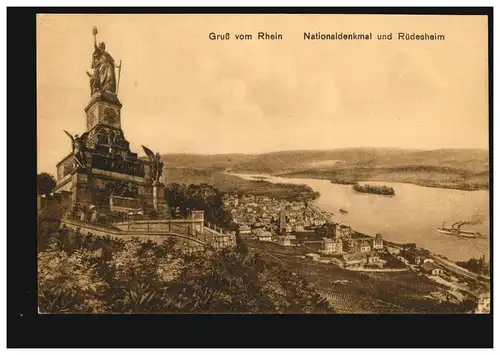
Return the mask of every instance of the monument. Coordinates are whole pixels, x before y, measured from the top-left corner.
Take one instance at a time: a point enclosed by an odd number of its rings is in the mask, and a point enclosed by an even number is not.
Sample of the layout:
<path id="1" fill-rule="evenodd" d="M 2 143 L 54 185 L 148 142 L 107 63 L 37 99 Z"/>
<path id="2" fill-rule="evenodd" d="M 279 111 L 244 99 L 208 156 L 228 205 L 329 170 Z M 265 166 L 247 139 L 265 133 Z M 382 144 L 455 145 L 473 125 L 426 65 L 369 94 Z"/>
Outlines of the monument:
<path id="1" fill-rule="evenodd" d="M 80 135 L 72 135 L 68 132 L 64 131 L 71 139 L 72 152 L 57 164 L 57 185 L 56 192 L 62 192 L 71 197 L 70 215 L 76 219 L 84 218 L 90 213 L 95 217 L 94 209 L 102 216 L 112 220 L 132 211 L 140 211 L 143 215 L 159 218 L 169 218 L 169 209 L 164 197 L 164 185 L 162 181 L 163 165 L 160 155 L 143 146 L 148 160 L 140 159 L 137 153 L 132 153 L 121 126 L 121 111 L 122 105 L 118 98 L 118 93 L 121 70 L 121 63 L 117 66 L 113 58 L 106 50 L 106 45 L 102 42 L 97 44 L 97 28 L 93 27 L 94 51 L 92 58 L 91 73 L 87 72 L 90 85 L 90 99 L 84 110 L 86 115 L 86 131 Z"/>

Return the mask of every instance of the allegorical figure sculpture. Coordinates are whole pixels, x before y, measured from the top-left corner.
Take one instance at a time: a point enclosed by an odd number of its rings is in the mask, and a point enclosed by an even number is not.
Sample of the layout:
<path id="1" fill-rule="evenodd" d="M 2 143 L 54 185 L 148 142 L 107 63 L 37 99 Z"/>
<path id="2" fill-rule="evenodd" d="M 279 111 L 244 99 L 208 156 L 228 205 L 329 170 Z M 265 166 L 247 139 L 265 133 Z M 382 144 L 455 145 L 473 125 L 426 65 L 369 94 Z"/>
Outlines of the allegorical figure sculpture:
<path id="1" fill-rule="evenodd" d="M 159 182 L 161 176 L 163 171 L 164 164 L 159 153 L 154 154 L 151 150 L 144 146 L 142 146 L 149 159 L 151 167 L 151 177 L 154 181 Z"/>
<path id="2" fill-rule="evenodd" d="M 92 73 L 86 72 L 90 79 L 91 95 L 92 95 L 97 91 L 113 93 L 113 94 L 117 93 L 117 82 L 115 72 L 115 67 L 122 69 L 121 66 L 116 66 L 113 58 L 106 50 L 106 45 L 102 42 L 97 45 L 96 37 L 97 33 L 97 28 L 93 27 L 94 41 L 94 51 L 92 61 Z"/>
<path id="3" fill-rule="evenodd" d="M 84 167 L 84 157 L 83 153 L 84 147 L 84 143 L 82 139 L 77 135 L 73 136 L 68 132 L 64 130 L 64 131 L 72 141 L 72 145 L 73 155 L 78 164 L 82 167 Z"/>
<path id="4" fill-rule="evenodd" d="M 156 153 L 155 159 L 156 161 L 157 177 L 157 181 L 159 181 L 163 172 L 163 170 L 164 164 L 162 159 L 159 153 Z"/>

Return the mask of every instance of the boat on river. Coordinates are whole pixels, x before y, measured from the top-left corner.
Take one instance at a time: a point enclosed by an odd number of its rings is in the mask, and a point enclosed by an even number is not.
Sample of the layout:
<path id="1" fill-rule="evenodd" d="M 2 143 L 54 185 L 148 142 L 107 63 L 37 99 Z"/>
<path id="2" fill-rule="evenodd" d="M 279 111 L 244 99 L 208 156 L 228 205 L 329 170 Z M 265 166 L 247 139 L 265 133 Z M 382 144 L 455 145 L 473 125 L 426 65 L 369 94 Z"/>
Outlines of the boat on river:
<path id="1" fill-rule="evenodd" d="M 468 223 L 466 222 L 456 222 L 451 225 L 451 228 L 446 228 L 445 225 L 446 222 L 443 222 L 441 228 L 437 228 L 437 232 L 444 234 L 453 235 L 462 238 L 469 238 L 473 239 L 477 238 L 481 238 L 483 237 L 481 233 L 468 230 L 465 230 L 461 229 L 462 224 L 463 225 Z"/>
<path id="2" fill-rule="evenodd" d="M 348 211 L 344 209 L 339 209 L 339 211 L 343 214 L 348 214 Z"/>

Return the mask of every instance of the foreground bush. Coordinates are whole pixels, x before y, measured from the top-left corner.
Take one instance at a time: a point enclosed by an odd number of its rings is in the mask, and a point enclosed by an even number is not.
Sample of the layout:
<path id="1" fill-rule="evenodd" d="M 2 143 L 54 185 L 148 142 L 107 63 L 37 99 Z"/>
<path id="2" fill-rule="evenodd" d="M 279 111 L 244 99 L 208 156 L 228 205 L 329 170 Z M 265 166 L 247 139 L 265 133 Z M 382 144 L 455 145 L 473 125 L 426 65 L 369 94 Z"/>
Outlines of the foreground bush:
<path id="1" fill-rule="evenodd" d="M 175 249 L 172 239 L 159 244 L 137 240 L 121 241 L 97 237 L 86 237 L 85 242 L 62 243 L 50 243 L 38 256 L 39 284 L 39 306 L 41 312 L 54 313 L 62 312 L 163 313 L 230 313 L 234 312 L 285 313 L 329 313 L 334 312 L 325 300 L 320 297 L 315 287 L 299 276 L 277 264 L 266 261 L 257 254 L 248 252 L 244 247 L 235 251 L 227 250 L 217 251 L 209 249 L 195 255 L 187 255 Z M 84 238 L 73 235 L 73 239 Z"/>

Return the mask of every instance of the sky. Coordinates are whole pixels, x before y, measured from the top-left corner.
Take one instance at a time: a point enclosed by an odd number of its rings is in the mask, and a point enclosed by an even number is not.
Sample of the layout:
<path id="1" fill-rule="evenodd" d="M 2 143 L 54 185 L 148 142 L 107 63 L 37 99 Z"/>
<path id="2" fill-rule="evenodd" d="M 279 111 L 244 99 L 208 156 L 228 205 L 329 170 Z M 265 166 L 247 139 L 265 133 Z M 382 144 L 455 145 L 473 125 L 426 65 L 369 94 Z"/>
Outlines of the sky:
<path id="1" fill-rule="evenodd" d="M 132 150 L 142 155 L 141 144 L 161 153 L 258 153 L 283 150 L 328 149 L 351 147 L 396 147 L 418 149 L 461 148 L 488 148 L 488 126 L 487 17 L 482 16 L 339 15 L 37 15 L 37 138 L 38 170 L 54 173 L 56 164 L 71 151 L 70 141 L 63 129 L 75 134 L 84 132 L 86 124 L 84 109 L 90 98 L 89 82 L 85 72 L 90 69 L 93 47 L 92 26 L 96 26 L 99 32 L 97 39 L 106 43 L 107 50 L 122 67 L 118 96 L 122 104 L 122 128 Z M 405 32 L 445 34 L 445 41 L 334 41 L 305 41 L 304 32 L 336 33 L 341 31 L 379 34 Z M 258 30 L 282 34 L 282 41 L 260 41 L 256 39 Z M 208 38 L 211 32 L 222 34 L 229 32 L 232 38 L 228 41 L 213 41 Z M 255 37 L 250 41 L 236 41 L 233 36 L 240 33 L 251 33 Z"/>

